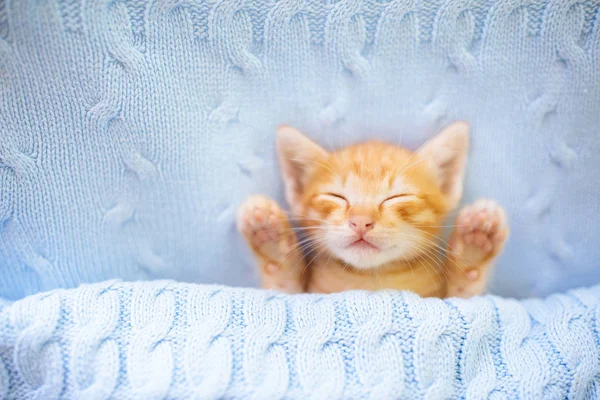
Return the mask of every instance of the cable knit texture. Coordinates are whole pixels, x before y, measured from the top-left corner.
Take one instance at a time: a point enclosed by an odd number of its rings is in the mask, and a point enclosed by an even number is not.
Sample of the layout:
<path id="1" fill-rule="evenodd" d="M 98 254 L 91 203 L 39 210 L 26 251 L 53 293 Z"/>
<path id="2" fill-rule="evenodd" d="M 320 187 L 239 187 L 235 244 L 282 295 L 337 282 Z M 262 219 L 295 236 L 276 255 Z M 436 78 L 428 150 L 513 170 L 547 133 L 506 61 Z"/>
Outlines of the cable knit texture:
<path id="1" fill-rule="evenodd" d="M 597 185 L 600 179 L 600 2 L 593 0 L 337 0 L 156 0 L 0 0 L 0 298 L 0 398 L 14 399 L 311 398 L 440 398 L 600 398 L 599 286 L 541 300 L 516 301 L 490 297 L 445 302 L 396 292 L 285 296 L 261 291 L 158 281 L 139 283 L 98 283 L 68 290 L 83 283 L 117 278 L 127 281 L 161 279 L 234 285 L 256 284 L 253 264 L 233 226 L 235 206 L 250 193 L 262 192 L 281 199 L 273 132 L 280 122 L 295 125 L 329 148 L 376 136 L 414 148 L 451 120 L 467 119 L 474 129 L 465 198 L 494 197 L 509 210 L 513 236 L 497 268 L 491 290 L 502 295 L 537 296 L 600 281 L 600 208 Z"/>
<path id="2" fill-rule="evenodd" d="M 406 292 L 351 292 L 335 295 L 306 295 L 288 296 L 257 290 L 157 281 L 141 283 L 107 282 L 30 296 L 0 310 L 0 397 L 5 398 L 53 399 L 59 397 L 70 399 L 212 399 L 225 398 L 270 399 L 378 399 L 509 399 L 600 398 L 600 353 L 598 324 L 600 313 L 600 286 L 538 300 L 516 301 L 493 297 L 458 300 L 423 299 Z"/>
<path id="3" fill-rule="evenodd" d="M 508 210 L 513 234 L 493 278 L 492 293 L 513 296 L 539 296 L 600 282 L 600 245 L 600 206 L 597 185 L 600 175 L 600 2 L 593 0 L 486 1 L 482 0 L 264 0 L 155 1 L 133 0 L 0 0 L 0 297 L 13 300 L 42 291 L 111 279 L 137 280 L 158 279 L 250 286 L 258 283 L 250 256 L 234 229 L 235 208 L 248 194 L 260 192 L 282 199 L 274 151 L 274 129 L 284 122 L 301 128 L 326 147 L 336 147 L 375 136 L 415 148 L 445 124 L 457 119 L 467 119 L 474 127 L 465 198 L 494 197 Z"/>

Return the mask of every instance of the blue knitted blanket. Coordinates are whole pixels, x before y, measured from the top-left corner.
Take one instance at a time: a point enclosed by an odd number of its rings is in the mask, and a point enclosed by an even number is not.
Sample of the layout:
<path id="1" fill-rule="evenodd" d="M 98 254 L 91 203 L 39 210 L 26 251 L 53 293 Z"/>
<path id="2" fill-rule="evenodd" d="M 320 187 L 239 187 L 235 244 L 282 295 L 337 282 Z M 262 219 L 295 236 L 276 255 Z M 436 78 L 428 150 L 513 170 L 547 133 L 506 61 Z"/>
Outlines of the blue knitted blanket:
<path id="1" fill-rule="evenodd" d="M 516 301 L 493 297 L 443 301 L 437 299 L 423 300 L 412 294 L 400 292 L 351 292 L 335 295 L 308 295 L 288 296 L 262 291 L 157 281 L 150 283 L 129 283 L 109 282 L 35 295 L 4 307 L 0 312 L 0 398 L 71 399 L 207 399 L 230 398 L 274 399 L 284 398 L 347 399 L 451 399 L 519 399 L 600 398 L 600 347 L 599 316 L 600 286 L 542 300 Z"/>
<path id="2" fill-rule="evenodd" d="M 233 226 L 235 210 L 240 201 L 256 191 L 280 198 L 273 132 L 280 123 L 294 124 L 326 147 L 337 147 L 373 136 L 414 148 L 451 120 L 467 119 L 472 127 L 472 147 L 466 181 L 466 199 L 493 197 L 508 210 L 512 235 L 493 277 L 491 291 L 501 296 L 538 297 L 600 282 L 600 201 L 600 1 L 585 0 L 0 0 L 0 305 L 0 398 L 15 399 L 309 398 L 514 399 L 599 398 L 599 324 L 600 286 L 523 302 L 492 296 L 463 301 L 424 300 L 398 292 L 284 296 L 255 290 L 196 285 L 211 284 L 250 286 L 257 283 L 253 265 Z M 98 283 L 116 279 L 143 283 Z"/>
<path id="3" fill-rule="evenodd" d="M 600 206 L 597 183 L 600 175 L 600 2 L 553 0 L 518 1 L 510 0 L 155 0 L 0 0 L 0 297 L 16 300 L 38 292 L 113 279 L 132 280 L 171 279 L 195 283 L 256 286 L 253 262 L 234 227 L 235 208 L 250 194 L 262 193 L 281 200 L 280 180 L 274 150 L 274 130 L 282 122 L 295 126 L 329 149 L 374 137 L 415 148 L 449 122 L 462 118 L 472 125 L 472 142 L 466 178 L 466 202 L 483 197 L 496 199 L 508 212 L 512 234 L 492 277 L 492 292 L 502 296 L 537 297 L 600 282 L 600 245 Z"/>

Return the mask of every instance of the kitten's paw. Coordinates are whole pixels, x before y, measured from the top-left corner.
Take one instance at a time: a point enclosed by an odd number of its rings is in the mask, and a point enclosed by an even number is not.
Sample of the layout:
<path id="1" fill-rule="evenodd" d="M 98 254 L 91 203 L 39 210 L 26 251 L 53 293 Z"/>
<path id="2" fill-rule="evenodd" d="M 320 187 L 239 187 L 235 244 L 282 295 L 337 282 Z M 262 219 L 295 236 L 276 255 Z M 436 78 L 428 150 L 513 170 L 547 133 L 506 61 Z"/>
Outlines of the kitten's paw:
<path id="1" fill-rule="evenodd" d="M 238 229 L 244 236 L 252 248 L 258 253 L 266 258 L 280 263 L 290 251 L 295 240 L 295 236 L 290 225 L 287 217 L 275 202 L 267 197 L 257 195 L 249 198 L 239 207 L 237 221 Z"/>
<path id="2" fill-rule="evenodd" d="M 452 255 L 459 260 L 467 267 L 474 267 L 492 257 L 498 254 L 501 250 L 508 236 L 508 228 L 506 214 L 502 207 L 493 201 L 483 199 L 477 201 L 473 204 L 465 207 L 461 210 L 456 220 L 456 229 L 451 240 L 451 246 Z"/>
<path id="3" fill-rule="evenodd" d="M 460 212 L 456 220 L 456 228 L 450 239 L 450 254 L 454 266 L 449 271 L 448 288 L 447 297 L 469 297 L 483 294 L 487 281 L 488 270 L 493 263 L 493 259 L 500 253 L 508 237 L 508 225 L 505 211 L 492 200 L 478 200 L 474 204 L 464 207 Z"/>

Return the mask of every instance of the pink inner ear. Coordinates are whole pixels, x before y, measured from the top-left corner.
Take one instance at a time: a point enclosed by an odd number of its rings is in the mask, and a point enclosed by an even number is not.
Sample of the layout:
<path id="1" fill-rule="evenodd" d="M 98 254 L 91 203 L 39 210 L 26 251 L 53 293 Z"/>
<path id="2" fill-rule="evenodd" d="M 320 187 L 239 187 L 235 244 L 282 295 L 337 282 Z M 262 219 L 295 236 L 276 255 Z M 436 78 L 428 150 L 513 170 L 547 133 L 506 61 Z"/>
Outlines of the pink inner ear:
<path id="1" fill-rule="evenodd" d="M 441 165 L 440 169 L 442 176 L 442 191 L 450 197 L 455 199 L 456 197 L 458 202 L 462 196 L 464 179 L 464 161 L 458 158 L 451 162 L 447 162 Z"/>
<path id="2" fill-rule="evenodd" d="M 450 200 L 452 207 L 454 207 L 459 203 L 462 196 L 468 146 L 469 129 L 467 124 L 463 122 L 457 122 L 444 129 L 436 136 L 423 145 L 421 149 L 418 150 L 418 154 L 425 158 L 432 171 L 437 178 L 442 191 Z"/>
<path id="3" fill-rule="evenodd" d="M 307 162 L 302 162 L 301 159 L 288 157 L 284 158 L 280 156 L 280 160 L 282 171 L 282 179 L 284 184 L 286 199 L 290 205 L 297 203 L 299 198 L 303 192 L 309 170 L 309 166 Z"/>
<path id="4" fill-rule="evenodd" d="M 318 159 L 323 158 L 327 155 L 327 152 L 309 139 L 299 131 L 289 126 L 281 126 L 277 132 L 277 148 L 287 202 L 291 205 L 296 204 L 305 186 L 307 177 L 310 173 Z"/>

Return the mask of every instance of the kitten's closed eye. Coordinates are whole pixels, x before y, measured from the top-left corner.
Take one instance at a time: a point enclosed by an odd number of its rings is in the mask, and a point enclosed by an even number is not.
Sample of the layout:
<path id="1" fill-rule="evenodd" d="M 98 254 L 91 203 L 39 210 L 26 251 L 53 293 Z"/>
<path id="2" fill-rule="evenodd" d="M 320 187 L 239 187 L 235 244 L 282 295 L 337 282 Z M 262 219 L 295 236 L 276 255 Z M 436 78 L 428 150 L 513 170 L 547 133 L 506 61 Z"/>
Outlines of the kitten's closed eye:
<path id="1" fill-rule="evenodd" d="M 345 207 L 349 204 L 348 203 L 347 199 L 341 195 L 333 193 L 324 193 L 316 196 L 317 200 L 321 200 L 333 202 L 341 206 L 341 207 Z"/>
<path id="2" fill-rule="evenodd" d="M 411 194 L 398 194 L 389 197 L 385 199 L 382 203 L 382 205 L 386 206 L 390 206 L 396 204 L 406 202 L 411 202 L 419 199 L 419 197 L 415 195 Z"/>

